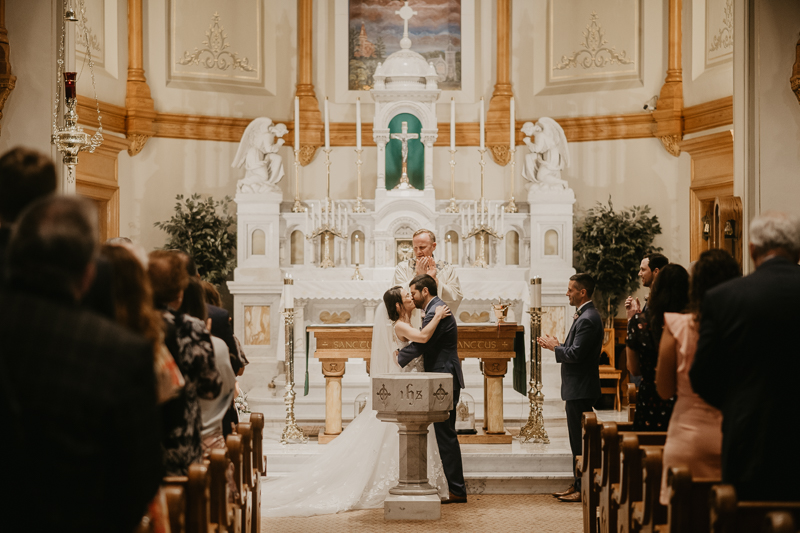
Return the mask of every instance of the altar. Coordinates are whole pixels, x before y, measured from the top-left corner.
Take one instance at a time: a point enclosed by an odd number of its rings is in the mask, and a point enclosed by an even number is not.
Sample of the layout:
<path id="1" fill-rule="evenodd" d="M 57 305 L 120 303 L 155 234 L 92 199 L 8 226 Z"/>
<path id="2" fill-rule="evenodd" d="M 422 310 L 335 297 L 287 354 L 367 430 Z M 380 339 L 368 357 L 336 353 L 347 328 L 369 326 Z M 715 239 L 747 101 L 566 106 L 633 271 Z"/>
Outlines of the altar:
<path id="1" fill-rule="evenodd" d="M 348 415 L 341 407 L 369 390 L 366 348 L 348 348 L 351 355 L 326 356 L 323 348 L 306 345 L 306 328 L 312 326 L 316 336 L 331 327 L 350 328 L 362 343 L 384 292 L 391 287 L 395 266 L 413 256 L 412 237 L 420 228 L 430 230 L 436 238 L 435 260 L 454 266 L 464 298 L 451 309 L 459 325 L 460 342 L 475 332 L 498 331 L 491 305 L 501 299 L 509 305 L 509 320 L 524 330 L 526 351 L 530 346 L 530 278 L 542 278 L 542 331 L 565 338 L 573 312 L 565 295 L 572 269 L 573 204 L 576 198 L 556 167 L 566 147 L 559 125 L 540 119 L 544 129 L 523 129 L 536 135 L 536 150 L 548 151 L 548 167 L 536 153 L 522 174 L 531 178 L 526 201 L 488 200 L 484 194 L 485 147 L 483 101 L 480 102 L 480 163 L 481 197 L 458 199 L 455 189 L 455 121 L 451 99 L 449 191 L 434 189 L 434 144 L 439 136 L 437 105 L 441 95 L 437 70 L 415 51 L 406 34 L 399 50 L 388 57 L 375 70 L 373 88 L 360 94 L 374 105 L 372 136 L 377 147 L 374 195 L 362 197 L 361 103 L 356 100 L 358 161 L 355 169 L 332 169 L 329 121 L 326 103 L 324 149 L 316 156 L 324 159 L 327 190 L 313 191 L 287 199 L 275 184 L 285 174 L 273 147 L 285 130 L 267 120 L 247 128 L 237 159 L 248 171 L 237 187 L 237 265 L 228 287 L 234 298 L 234 330 L 251 362 L 240 381 L 251 407 L 264 412 L 267 420 L 282 420 L 285 411 L 282 396 L 288 370 L 282 294 L 284 277 L 293 279 L 293 336 L 295 383 L 310 382 L 306 395 L 298 391 L 295 408 L 298 423 L 314 424 L 324 420 L 326 435 L 337 435 Z M 460 348 L 467 388 L 475 398 L 475 416 L 484 420 L 487 436 L 505 434 L 504 420 L 526 420 L 529 409 L 529 399 L 513 391 L 511 380 L 506 374 L 507 360 L 513 357 L 513 342 L 509 350 Z M 549 351 L 542 360 L 546 416 L 563 418 L 558 365 Z M 357 198 L 332 198 L 330 184 L 332 175 L 358 181 Z M 295 147 L 299 146 L 300 112 L 295 100 Z M 300 153 L 295 150 L 294 185 L 300 180 Z M 516 139 L 512 104 L 510 140 Z M 317 354 L 305 365 L 306 351 Z M 535 174 L 546 167 L 551 177 Z"/>
<path id="2" fill-rule="evenodd" d="M 458 435 L 461 443 L 481 443 L 506 444 L 511 443 L 511 434 L 504 428 L 503 405 L 503 379 L 508 369 L 508 362 L 515 357 L 514 342 L 516 333 L 525 329 L 517 324 L 502 323 L 496 326 L 459 324 L 458 329 L 458 351 L 460 359 L 474 358 L 480 360 L 484 379 L 483 396 L 486 410 L 485 423 L 478 435 Z M 354 358 L 366 360 L 368 374 L 371 351 L 372 325 L 339 326 L 335 325 L 310 325 L 306 329 L 316 340 L 314 355 L 322 364 L 322 372 L 326 380 L 325 431 L 318 436 L 320 444 L 330 442 L 342 432 L 342 382 L 348 360 Z"/>

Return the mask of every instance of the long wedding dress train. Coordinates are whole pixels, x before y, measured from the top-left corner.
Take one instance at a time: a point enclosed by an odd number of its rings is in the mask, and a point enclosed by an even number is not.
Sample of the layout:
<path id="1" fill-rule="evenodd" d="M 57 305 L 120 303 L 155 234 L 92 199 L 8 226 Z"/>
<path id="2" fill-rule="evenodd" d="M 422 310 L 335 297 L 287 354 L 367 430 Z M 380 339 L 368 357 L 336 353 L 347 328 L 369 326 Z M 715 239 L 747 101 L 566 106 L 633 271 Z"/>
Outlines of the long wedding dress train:
<path id="1" fill-rule="evenodd" d="M 322 515 L 357 509 L 377 508 L 382 505 L 390 489 L 399 483 L 399 438 L 396 425 L 378 420 L 369 400 L 367 406 L 335 440 L 325 446 L 323 453 L 303 464 L 300 469 L 283 478 L 267 479 L 262 483 L 262 516 L 269 517 Z M 370 367 L 373 375 L 403 371 L 394 360 L 393 353 L 400 346 L 383 302 L 376 308 Z M 428 436 L 428 482 L 437 488 L 441 497 L 447 496 L 448 490 L 432 424 Z M 418 365 L 409 364 L 413 371 L 421 370 L 421 359 Z"/>

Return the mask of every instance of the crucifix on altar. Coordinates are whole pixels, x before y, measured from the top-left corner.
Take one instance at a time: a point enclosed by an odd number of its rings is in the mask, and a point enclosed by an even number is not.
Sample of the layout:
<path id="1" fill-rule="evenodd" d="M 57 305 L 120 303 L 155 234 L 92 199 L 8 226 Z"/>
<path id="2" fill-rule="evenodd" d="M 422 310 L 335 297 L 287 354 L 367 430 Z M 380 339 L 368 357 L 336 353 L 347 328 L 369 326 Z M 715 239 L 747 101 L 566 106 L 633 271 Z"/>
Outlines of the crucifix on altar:
<path id="1" fill-rule="evenodd" d="M 394 187 L 394 190 L 404 190 L 413 188 L 410 183 L 408 178 L 407 171 L 408 147 L 408 141 L 411 139 L 415 139 L 419 138 L 419 135 L 415 133 L 408 133 L 408 122 L 402 122 L 401 133 L 397 134 L 391 134 L 389 138 L 400 140 L 402 144 L 401 152 L 402 158 L 402 171 L 400 181 L 397 186 Z"/>

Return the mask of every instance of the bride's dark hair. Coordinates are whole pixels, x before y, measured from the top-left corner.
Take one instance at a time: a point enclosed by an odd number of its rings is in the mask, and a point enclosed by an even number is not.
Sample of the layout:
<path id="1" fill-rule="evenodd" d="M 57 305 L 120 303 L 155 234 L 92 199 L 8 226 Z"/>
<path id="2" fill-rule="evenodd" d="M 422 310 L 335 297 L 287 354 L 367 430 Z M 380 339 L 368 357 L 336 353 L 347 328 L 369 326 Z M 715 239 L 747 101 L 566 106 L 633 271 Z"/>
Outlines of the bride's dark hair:
<path id="1" fill-rule="evenodd" d="M 395 286 L 385 292 L 383 298 L 390 320 L 395 321 L 399 320 L 400 316 L 397 307 L 398 303 L 402 308 L 403 304 L 402 291 L 402 286 Z"/>

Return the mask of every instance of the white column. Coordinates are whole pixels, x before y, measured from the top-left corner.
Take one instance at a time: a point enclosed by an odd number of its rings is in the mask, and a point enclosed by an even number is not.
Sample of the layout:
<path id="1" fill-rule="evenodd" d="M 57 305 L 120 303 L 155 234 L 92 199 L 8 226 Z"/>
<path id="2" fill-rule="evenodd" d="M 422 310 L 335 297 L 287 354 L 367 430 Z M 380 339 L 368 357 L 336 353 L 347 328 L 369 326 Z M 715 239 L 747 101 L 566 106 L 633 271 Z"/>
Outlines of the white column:
<path id="1" fill-rule="evenodd" d="M 380 190 L 384 190 L 386 189 L 385 185 L 386 173 L 385 165 L 386 161 L 386 155 L 385 151 L 386 141 L 382 138 L 376 139 L 378 150 L 378 155 L 377 170 L 378 174 L 377 181 L 377 188 Z"/>

